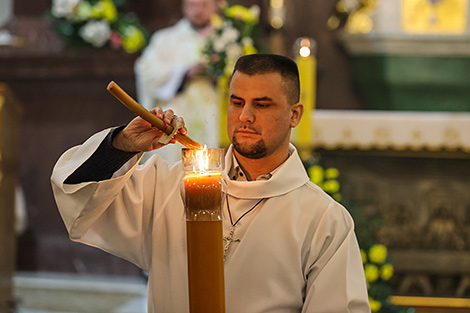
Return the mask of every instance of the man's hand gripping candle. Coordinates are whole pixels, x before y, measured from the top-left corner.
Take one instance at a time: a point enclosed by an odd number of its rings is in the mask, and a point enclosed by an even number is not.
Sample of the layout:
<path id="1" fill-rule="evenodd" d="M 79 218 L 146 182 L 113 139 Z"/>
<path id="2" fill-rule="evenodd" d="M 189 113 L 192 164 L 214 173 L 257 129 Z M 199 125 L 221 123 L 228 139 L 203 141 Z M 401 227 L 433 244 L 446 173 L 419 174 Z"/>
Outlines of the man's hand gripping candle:
<path id="1" fill-rule="evenodd" d="M 165 132 L 155 127 L 139 116 L 131 121 L 122 131 L 117 134 L 113 140 L 113 146 L 118 149 L 130 152 L 145 152 L 157 149 L 162 147 L 166 144 L 160 142 L 160 138 L 165 135 Z M 184 125 L 184 118 L 174 115 L 174 113 L 171 109 L 164 111 L 161 107 L 157 107 L 148 112 L 153 114 L 167 124 L 171 125 L 174 121 L 176 119 L 179 124 L 183 126 L 178 129 L 179 134 L 186 135 L 187 131 Z M 176 138 L 172 137 L 169 142 L 173 144 L 177 142 Z"/>
<path id="2" fill-rule="evenodd" d="M 151 151 L 169 143 L 175 143 L 170 140 L 174 139 L 190 149 L 200 149 L 204 148 L 201 144 L 186 136 L 187 131 L 185 129 L 184 133 L 178 130 L 184 126 L 184 121 L 177 119 L 172 110 L 168 110 L 164 112 L 159 109 L 155 112 L 150 112 L 138 103 L 113 81 L 112 81 L 107 85 L 107 90 L 112 94 L 123 104 L 129 109 L 138 115 L 142 119 L 148 122 L 152 126 L 161 131 L 158 137 L 158 141 L 150 145 L 139 146 L 140 149 L 147 147 L 148 150 L 123 150 L 136 152 L 145 151 Z M 127 149 L 131 148 L 135 145 L 127 139 L 127 142 L 130 146 L 125 145 L 120 147 Z M 142 121 L 139 120 L 136 130 L 141 131 Z M 128 139 L 133 140 L 139 139 L 139 133 L 136 134 Z M 146 143 L 140 140 L 136 140 L 141 143 Z M 145 136 L 148 144 L 149 138 Z M 153 139 L 149 142 L 152 143 Z"/>

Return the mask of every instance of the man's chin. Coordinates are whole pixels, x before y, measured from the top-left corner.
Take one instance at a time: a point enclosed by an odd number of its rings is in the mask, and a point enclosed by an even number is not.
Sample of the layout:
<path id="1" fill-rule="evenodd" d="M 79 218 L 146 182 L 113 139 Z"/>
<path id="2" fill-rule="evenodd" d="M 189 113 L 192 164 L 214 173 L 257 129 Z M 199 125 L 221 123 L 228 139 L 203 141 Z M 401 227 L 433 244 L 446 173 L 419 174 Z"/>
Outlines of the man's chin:
<path id="1" fill-rule="evenodd" d="M 239 141 L 234 140 L 233 143 L 234 150 L 239 154 L 244 157 L 251 159 L 259 159 L 265 156 L 266 156 L 267 152 L 263 139 L 253 144 L 241 143 L 237 142 Z"/>

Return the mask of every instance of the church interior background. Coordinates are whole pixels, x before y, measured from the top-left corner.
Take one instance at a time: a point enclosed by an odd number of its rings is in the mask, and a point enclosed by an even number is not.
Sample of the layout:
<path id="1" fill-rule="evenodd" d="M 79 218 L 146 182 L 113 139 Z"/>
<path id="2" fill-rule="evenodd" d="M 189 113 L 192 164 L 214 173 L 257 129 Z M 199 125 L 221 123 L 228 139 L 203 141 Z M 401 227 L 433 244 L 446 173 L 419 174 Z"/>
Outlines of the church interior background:
<path id="1" fill-rule="evenodd" d="M 315 41 L 315 78 L 306 89 L 314 95 L 314 108 L 309 112 L 310 123 L 306 133 L 294 135 L 311 174 L 317 168 L 338 169 L 342 199 L 352 208 L 358 208 L 357 232 L 365 231 L 374 244 L 386 246 L 394 275 L 387 280 L 391 304 L 413 308 L 405 312 L 470 312 L 470 87 L 470 5 L 468 0 L 289 0 L 238 0 L 233 2 L 248 7 L 255 5 L 260 7 L 259 38 L 265 50 L 297 58 L 295 47 L 297 38 L 306 37 Z M 145 277 L 135 266 L 101 251 L 70 241 L 56 208 L 49 181 L 53 165 L 65 150 L 80 143 L 98 130 L 128 122 L 134 115 L 106 92 L 106 85 L 114 79 L 132 96 L 136 93 L 133 66 L 138 54 L 108 48 L 76 48 L 67 44 L 51 27 L 50 0 L 1 0 L 0 10 L 0 312 L 134 312 L 136 306 L 145 311 Z M 149 32 L 174 24 L 182 15 L 179 1 L 136 0 L 125 3 L 125 10 L 134 13 Z M 386 312 L 378 306 L 376 312 Z"/>

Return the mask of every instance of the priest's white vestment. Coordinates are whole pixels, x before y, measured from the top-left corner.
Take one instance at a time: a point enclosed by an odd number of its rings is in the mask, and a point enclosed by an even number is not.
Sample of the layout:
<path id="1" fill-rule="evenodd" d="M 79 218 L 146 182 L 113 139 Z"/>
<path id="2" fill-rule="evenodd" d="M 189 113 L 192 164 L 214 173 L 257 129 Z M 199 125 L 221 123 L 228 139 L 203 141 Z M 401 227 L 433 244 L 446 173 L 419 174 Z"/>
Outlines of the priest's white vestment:
<path id="1" fill-rule="evenodd" d="M 218 147 L 219 119 L 219 114 L 216 89 L 212 80 L 206 77 L 197 77 L 186 82 L 182 90 L 178 92 L 187 71 L 202 60 L 201 50 L 205 40 L 204 36 L 192 27 L 188 19 L 184 18 L 172 26 L 158 31 L 153 34 L 149 44 L 135 63 L 136 84 L 138 100 L 145 108 L 150 109 L 159 106 L 165 109 L 173 109 L 176 115 L 186 112 L 192 112 L 185 115 L 185 124 L 188 130 L 188 135 L 200 143 L 209 147 Z M 178 144 L 156 152 L 169 161 L 180 161 L 182 145 Z"/>
<path id="2" fill-rule="evenodd" d="M 291 155 L 274 173 L 270 180 L 246 182 L 230 180 L 225 171 L 231 214 L 237 219 L 260 199 L 266 199 L 237 224 L 234 237 L 241 239 L 230 248 L 225 265 L 226 313 L 321 313 L 370 312 L 366 285 L 360 253 L 354 232 L 353 221 L 348 212 L 318 187 L 310 182 L 295 148 L 291 145 Z M 149 312 L 174 313 L 189 312 L 187 277 L 186 232 L 180 188 L 184 174 L 181 162 L 169 163 L 155 155 L 143 165 L 139 165 L 139 154 L 126 163 L 108 180 L 75 184 L 64 184 L 65 179 L 90 157 L 110 131 L 106 130 L 92 136 L 83 145 L 72 148 L 63 154 L 55 166 L 51 179 L 55 198 L 71 239 L 102 249 L 134 263 L 149 273 Z M 226 157 L 226 168 L 231 169 L 233 155 L 230 147 Z M 224 236 L 228 235 L 230 220 L 225 211 Z"/>

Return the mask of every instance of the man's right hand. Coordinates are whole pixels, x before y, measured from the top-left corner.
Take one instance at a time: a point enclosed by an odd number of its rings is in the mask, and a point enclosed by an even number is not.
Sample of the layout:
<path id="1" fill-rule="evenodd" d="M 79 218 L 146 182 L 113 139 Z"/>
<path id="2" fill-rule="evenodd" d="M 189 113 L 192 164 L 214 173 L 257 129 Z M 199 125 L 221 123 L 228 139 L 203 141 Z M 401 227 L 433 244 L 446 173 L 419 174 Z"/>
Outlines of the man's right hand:
<path id="1" fill-rule="evenodd" d="M 113 138 L 113 146 L 117 149 L 129 152 L 146 152 L 160 148 L 165 145 L 158 142 L 160 138 L 164 133 L 164 132 L 158 129 L 140 117 L 136 117 L 120 132 Z M 164 111 L 161 107 L 157 107 L 149 111 L 168 124 L 171 124 L 171 119 L 176 118 L 184 125 L 184 120 L 180 117 L 176 117 L 171 109 Z M 186 128 L 184 126 L 177 131 L 183 134 L 187 132 Z M 170 143 L 176 143 L 176 138 L 171 138 Z"/>

